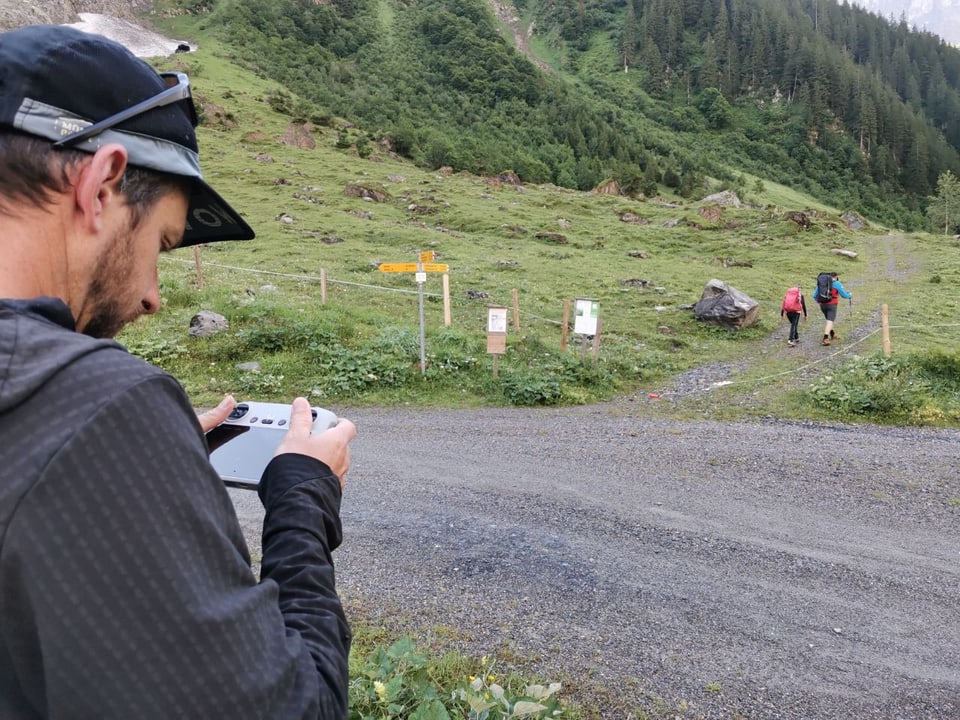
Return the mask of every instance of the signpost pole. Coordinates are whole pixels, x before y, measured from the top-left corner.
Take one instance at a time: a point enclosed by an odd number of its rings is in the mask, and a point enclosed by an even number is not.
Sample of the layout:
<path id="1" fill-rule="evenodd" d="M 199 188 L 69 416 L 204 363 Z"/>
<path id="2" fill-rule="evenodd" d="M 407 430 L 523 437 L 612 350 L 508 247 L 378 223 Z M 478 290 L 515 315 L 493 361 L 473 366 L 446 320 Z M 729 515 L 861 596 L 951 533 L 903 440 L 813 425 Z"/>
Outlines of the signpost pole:
<path id="1" fill-rule="evenodd" d="M 449 268 L 447 264 L 434 262 L 435 256 L 434 251 L 420 252 L 417 263 L 379 263 L 380 272 L 414 272 L 416 281 L 418 285 L 418 296 L 420 335 L 420 362 L 421 374 L 425 375 L 426 366 L 425 343 L 424 288 L 428 272 L 440 272 L 444 274 L 445 325 L 449 326 L 449 288 L 447 275 Z"/>
<path id="2" fill-rule="evenodd" d="M 425 357 L 425 327 L 424 304 L 424 283 L 426 278 L 426 274 L 423 270 L 422 262 L 418 260 L 416 278 L 418 285 L 419 322 L 420 340 L 420 364 L 421 374 L 425 375 L 426 362 Z"/>

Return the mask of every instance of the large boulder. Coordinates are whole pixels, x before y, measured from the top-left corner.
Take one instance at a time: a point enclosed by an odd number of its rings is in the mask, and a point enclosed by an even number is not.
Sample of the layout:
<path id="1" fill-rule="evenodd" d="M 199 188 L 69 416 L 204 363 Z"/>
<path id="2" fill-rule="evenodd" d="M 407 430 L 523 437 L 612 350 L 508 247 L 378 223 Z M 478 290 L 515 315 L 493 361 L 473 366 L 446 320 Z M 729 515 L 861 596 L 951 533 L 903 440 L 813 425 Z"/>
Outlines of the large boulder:
<path id="1" fill-rule="evenodd" d="M 207 310 L 201 310 L 191 318 L 188 333 L 190 337 L 208 337 L 227 330 L 229 326 L 227 319 L 223 315 Z"/>
<path id="2" fill-rule="evenodd" d="M 699 320 L 737 330 L 752 325 L 757 321 L 759 314 L 759 304 L 743 292 L 717 279 L 711 279 L 706 285 L 699 301 L 694 308 L 695 315 Z"/>
<path id="3" fill-rule="evenodd" d="M 742 202 L 735 192 L 729 190 L 725 190 L 718 193 L 713 194 L 703 198 L 703 202 L 714 203 L 723 206 L 738 208 L 742 208 Z"/>

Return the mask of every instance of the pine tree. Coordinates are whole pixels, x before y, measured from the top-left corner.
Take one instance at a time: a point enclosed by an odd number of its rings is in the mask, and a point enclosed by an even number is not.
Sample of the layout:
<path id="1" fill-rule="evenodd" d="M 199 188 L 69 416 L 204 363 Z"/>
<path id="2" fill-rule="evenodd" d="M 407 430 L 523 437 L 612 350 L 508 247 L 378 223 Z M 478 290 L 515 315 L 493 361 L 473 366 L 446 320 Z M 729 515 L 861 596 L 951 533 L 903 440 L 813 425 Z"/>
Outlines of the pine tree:
<path id="1" fill-rule="evenodd" d="M 950 234 L 951 230 L 956 230 L 960 216 L 960 181 L 951 171 L 947 170 L 939 176 L 937 184 L 937 195 L 932 197 L 928 198 L 927 216 L 936 227 L 942 227 L 945 235 Z"/>

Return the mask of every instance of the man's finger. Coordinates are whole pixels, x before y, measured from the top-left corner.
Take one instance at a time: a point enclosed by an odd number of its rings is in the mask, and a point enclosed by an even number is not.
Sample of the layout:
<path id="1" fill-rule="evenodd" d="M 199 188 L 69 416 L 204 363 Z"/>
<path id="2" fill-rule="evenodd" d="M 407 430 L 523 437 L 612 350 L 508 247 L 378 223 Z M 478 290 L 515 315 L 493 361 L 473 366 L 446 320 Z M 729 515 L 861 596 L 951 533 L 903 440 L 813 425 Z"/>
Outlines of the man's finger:
<path id="1" fill-rule="evenodd" d="M 223 422 L 233 410 L 236 405 L 236 400 L 230 395 L 226 395 L 216 407 L 203 413 L 197 415 L 199 422 L 204 433 L 208 432 Z"/>
<path id="2" fill-rule="evenodd" d="M 343 442 L 348 443 L 356 437 L 357 431 L 355 424 L 351 421 L 344 418 L 340 418 L 335 426 L 326 431 L 328 433 L 333 433 L 343 436 L 340 438 Z"/>

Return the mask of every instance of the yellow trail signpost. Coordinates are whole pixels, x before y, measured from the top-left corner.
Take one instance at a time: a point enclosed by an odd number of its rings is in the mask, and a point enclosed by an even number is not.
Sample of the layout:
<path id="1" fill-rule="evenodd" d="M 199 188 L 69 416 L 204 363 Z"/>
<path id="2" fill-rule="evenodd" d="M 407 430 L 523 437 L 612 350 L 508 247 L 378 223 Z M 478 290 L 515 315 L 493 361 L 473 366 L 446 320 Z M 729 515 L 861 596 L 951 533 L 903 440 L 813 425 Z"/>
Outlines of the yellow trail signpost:
<path id="1" fill-rule="evenodd" d="M 420 362 L 421 374 L 425 374 L 425 332 L 424 309 L 423 287 L 426 280 L 426 273 L 433 272 L 446 274 L 449 270 L 448 264 L 431 262 L 435 257 L 434 251 L 419 252 L 418 262 L 394 263 L 382 263 L 377 267 L 381 272 L 394 273 L 414 273 L 418 286 L 420 333 Z M 448 307 L 448 288 L 445 274 L 444 279 L 444 297 L 445 307 Z"/>
<path id="2" fill-rule="evenodd" d="M 421 263 L 410 262 L 406 263 L 382 263 L 377 267 L 381 272 L 398 273 L 408 272 L 412 273 L 421 272 L 440 272 L 445 273 L 449 271 L 449 265 L 441 263 Z"/>

